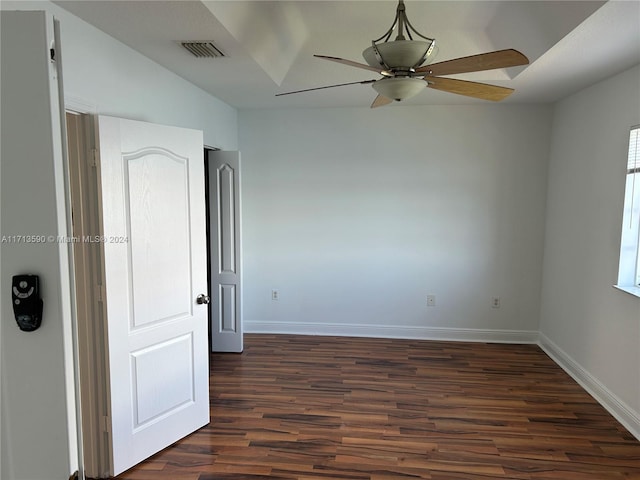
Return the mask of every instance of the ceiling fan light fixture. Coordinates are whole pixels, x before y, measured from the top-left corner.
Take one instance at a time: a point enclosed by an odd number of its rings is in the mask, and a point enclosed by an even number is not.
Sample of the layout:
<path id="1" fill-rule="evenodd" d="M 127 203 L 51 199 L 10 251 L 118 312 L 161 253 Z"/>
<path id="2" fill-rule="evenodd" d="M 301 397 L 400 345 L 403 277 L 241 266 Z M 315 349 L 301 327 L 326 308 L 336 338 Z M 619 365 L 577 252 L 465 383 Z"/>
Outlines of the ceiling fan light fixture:
<path id="1" fill-rule="evenodd" d="M 510 88 L 443 77 L 447 75 L 475 72 L 525 65 L 529 63 L 527 57 L 517 50 L 508 49 L 431 63 L 437 52 L 436 41 L 421 34 L 408 22 L 404 0 L 399 0 L 395 18 L 391 27 L 383 36 L 371 42 L 371 46 L 363 51 L 363 56 L 367 64 L 333 56 L 313 55 L 316 57 L 354 67 L 375 72 L 384 78 L 324 86 L 277 94 L 277 96 L 356 84 L 371 84 L 378 94 L 370 108 L 376 108 L 397 101 L 406 100 L 420 93 L 425 87 L 475 98 L 494 101 L 501 101 L 514 91 Z M 395 31 L 397 35 L 394 40 L 390 40 Z M 421 38 L 414 40 L 414 35 Z"/>
<path id="2" fill-rule="evenodd" d="M 406 77 L 396 77 L 392 78 L 386 78 L 379 80 L 372 84 L 372 87 L 381 95 L 389 99 L 400 101 L 405 100 L 414 96 L 421 92 L 425 88 L 427 84 L 424 80 L 416 78 Z"/>

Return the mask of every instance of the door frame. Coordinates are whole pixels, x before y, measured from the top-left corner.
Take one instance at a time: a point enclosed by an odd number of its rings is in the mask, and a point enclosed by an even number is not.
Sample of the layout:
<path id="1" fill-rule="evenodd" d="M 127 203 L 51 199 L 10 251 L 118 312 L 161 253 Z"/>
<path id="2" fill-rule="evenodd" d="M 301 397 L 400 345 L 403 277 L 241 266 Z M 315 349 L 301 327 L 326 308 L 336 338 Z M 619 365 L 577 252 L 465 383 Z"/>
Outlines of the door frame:
<path id="1" fill-rule="evenodd" d="M 106 478 L 112 470 L 109 447 L 110 435 L 107 421 L 109 417 L 107 391 L 106 335 L 105 330 L 106 311 L 102 278 L 104 270 L 104 258 L 99 244 L 80 240 L 86 236 L 101 236 L 100 180 L 95 147 L 95 122 L 91 115 L 68 108 L 65 118 L 67 126 L 69 177 L 69 195 L 72 211 L 72 231 L 71 244 L 73 255 L 71 268 L 74 273 L 75 310 L 76 314 L 76 348 L 78 361 L 76 367 L 77 386 L 76 399 L 79 412 L 79 477 Z M 90 318 L 95 321 L 84 321 Z"/>

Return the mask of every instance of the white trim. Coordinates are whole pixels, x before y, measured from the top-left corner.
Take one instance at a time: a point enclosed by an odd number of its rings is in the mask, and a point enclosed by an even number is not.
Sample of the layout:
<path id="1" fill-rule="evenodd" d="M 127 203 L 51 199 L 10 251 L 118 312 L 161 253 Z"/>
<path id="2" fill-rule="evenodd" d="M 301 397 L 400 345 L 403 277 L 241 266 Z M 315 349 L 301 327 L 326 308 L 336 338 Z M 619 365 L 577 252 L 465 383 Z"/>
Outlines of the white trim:
<path id="1" fill-rule="evenodd" d="M 64 100 L 65 106 L 65 110 L 70 113 L 79 114 L 98 114 L 96 105 L 82 99 L 65 94 Z"/>
<path id="2" fill-rule="evenodd" d="M 244 319 L 245 333 L 282 334 L 316 335 L 323 336 L 344 336 L 386 338 L 395 338 L 429 340 L 439 340 L 473 342 L 510 343 L 536 344 L 538 340 L 538 331 L 453 328 L 401 326 L 364 325 L 360 324 L 283 322 L 253 321 Z"/>
<path id="3" fill-rule="evenodd" d="M 562 368 L 581 386 L 628 430 L 633 435 L 640 440 L 640 413 L 635 411 L 620 399 L 596 378 L 541 332 L 540 331 L 538 345 Z"/>
<path id="4" fill-rule="evenodd" d="M 624 292 L 640 298 L 640 287 L 631 286 L 627 286 L 615 285 L 613 287 Z"/>

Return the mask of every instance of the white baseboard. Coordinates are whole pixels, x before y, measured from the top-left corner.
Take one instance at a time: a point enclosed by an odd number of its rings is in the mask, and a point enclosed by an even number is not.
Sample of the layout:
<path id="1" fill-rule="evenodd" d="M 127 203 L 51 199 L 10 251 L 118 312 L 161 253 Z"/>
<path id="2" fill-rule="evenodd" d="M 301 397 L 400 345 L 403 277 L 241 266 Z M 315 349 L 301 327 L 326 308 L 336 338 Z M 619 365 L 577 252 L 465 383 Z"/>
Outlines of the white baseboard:
<path id="1" fill-rule="evenodd" d="M 473 342 L 504 343 L 517 343 L 534 344 L 538 343 L 538 331 L 532 331 L 453 328 L 402 326 L 378 326 L 355 324 L 269 322 L 249 321 L 245 319 L 243 324 L 245 333 L 289 334 L 331 336 L 345 336 L 383 338 L 394 338 L 428 340 L 439 340 Z"/>
<path id="2" fill-rule="evenodd" d="M 540 331 L 538 345 L 562 368 L 579 384 L 591 395 L 633 435 L 640 441 L 640 414 L 628 406 L 599 381 L 552 341 L 542 333 Z"/>

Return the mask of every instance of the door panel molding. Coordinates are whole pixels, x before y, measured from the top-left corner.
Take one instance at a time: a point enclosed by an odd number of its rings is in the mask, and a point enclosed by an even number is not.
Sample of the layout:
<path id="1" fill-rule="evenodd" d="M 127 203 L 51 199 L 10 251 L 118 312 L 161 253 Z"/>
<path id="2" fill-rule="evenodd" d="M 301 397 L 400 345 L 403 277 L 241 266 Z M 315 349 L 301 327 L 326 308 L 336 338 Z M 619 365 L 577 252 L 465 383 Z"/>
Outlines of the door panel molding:
<path id="1" fill-rule="evenodd" d="M 220 323 L 219 328 L 221 332 L 230 333 L 238 333 L 239 329 L 237 310 L 237 289 L 235 284 L 228 285 L 222 284 L 219 287 L 219 313 Z"/>
<path id="2" fill-rule="evenodd" d="M 237 273 L 236 254 L 236 243 L 235 239 L 236 233 L 235 222 L 236 224 L 237 207 L 235 199 L 235 169 L 226 163 L 217 168 L 218 212 L 218 243 L 219 247 L 218 256 L 218 269 L 220 274 L 225 273 L 233 274 Z"/>
<path id="3" fill-rule="evenodd" d="M 136 432 L 160 421 L 180 409 L 186 408 L 196 401 L 196 381 L 194 373 L 194 343 L 193 332 L 187 333 L 138 350 L 131 353 L 132 381 L 132 389 L 134 400 L 134 413 L 133 430 Z M 174 378 L 179 381 L 171 383 L 171 388 L 166 388 L 166 377 Z"/>
<path id="4" fill-rule="evenodd" d="M 131 331 L 194 314 L 191 300 L 192 280 L 188 266 L 191 262 L 191 232 L 188 220 L 191 216 L 190 202 L 189 159 L 175 154 L 168 150 L 155 147 L 139 150 L 132 155 L 124 153 L 122 157 L 124 162 L 126 240 L 128 251 Z M 166 281 L 150 284 L 143 280 L 147 276 Z M 173 273 L 170 278 L 163 277 L 162 272 L 169 267 Z M 154 211 L 163 216 L 159 219 L 149 215 Z M 139 200 L 131 204 L 132 196 Z M 134 291 L 139 298 L 135 302 Z M 143 305 L 142 310 L 135 305 Z M 185 220 L 178 224 L 177 219 Z"/>

